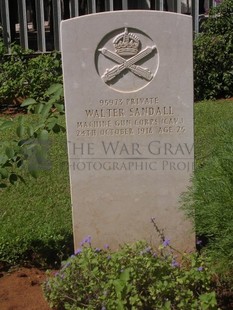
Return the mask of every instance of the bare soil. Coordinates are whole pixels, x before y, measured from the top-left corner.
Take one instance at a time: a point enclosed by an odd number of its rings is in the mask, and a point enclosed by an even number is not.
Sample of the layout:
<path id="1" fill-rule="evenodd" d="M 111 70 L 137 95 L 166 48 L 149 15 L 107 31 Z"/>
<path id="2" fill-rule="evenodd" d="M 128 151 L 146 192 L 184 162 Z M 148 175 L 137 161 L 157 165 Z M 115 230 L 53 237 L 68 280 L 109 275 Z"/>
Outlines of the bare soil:
<path id="1" fill-rule="evenodd" d="M 10 272 L 4 272 L 0 273 L 0 309 L 3 310 L 49 310 L 50 308 L 43 295 L 42 289 L 41 285 L 46 278 L 45 272 L 35 268 L 20 268 Z"/>
<path id="2" fill-rule="evenodd" d="M 10 99 L 7 101 L 3 101 L 5 102 L 0 101 L 0 115 L 7 115 L 14 116 L 20 113 L 20 114 L 24 114 L 28 111 L 26 109 L 20 106 L 24 100 L 25 99 L 20 97 L 18 98 Z"/>

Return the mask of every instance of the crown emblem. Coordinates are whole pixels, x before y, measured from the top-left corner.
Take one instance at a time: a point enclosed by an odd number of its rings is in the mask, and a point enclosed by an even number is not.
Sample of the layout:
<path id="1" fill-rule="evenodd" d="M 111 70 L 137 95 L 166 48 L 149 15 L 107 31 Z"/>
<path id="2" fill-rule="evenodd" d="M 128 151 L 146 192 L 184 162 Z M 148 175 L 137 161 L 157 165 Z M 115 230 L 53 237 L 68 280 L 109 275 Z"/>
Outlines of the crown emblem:
<path id="1" fill-rule="evenodd" d="M 113 44 L 115 48 L 116 53 L 119 55 L 127 57 L 128 56 L 132 56 L 136 55 L 139 51 L 140 41 L 138 37 L 134 34 L 133 33 L 129 33 L 127 28 L 125 28 L 125 31 L 117 36 L 113 41 Z"/>

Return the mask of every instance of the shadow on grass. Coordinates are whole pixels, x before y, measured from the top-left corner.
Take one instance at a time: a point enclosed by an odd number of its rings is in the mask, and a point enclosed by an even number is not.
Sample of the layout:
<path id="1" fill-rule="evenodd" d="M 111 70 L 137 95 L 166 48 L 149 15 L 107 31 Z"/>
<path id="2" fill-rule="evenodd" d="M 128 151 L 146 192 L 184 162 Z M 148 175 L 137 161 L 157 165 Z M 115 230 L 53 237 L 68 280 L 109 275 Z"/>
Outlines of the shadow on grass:
<path id="1" fill-rule="evenodd" d="M 51 239 L 46 242 L 46 243 L 40 239 L 32 240 L 30 248 L 27 251 L 24 256 L 25 262 L 29 262 L 29 264 L 39 268 L 59 268 L 62 261 L 67 259 L 71 255 L 72 255 L 74 250 L 73 237 L 72 233 L 63 233 L 61 239 L 57 240 Z"/>

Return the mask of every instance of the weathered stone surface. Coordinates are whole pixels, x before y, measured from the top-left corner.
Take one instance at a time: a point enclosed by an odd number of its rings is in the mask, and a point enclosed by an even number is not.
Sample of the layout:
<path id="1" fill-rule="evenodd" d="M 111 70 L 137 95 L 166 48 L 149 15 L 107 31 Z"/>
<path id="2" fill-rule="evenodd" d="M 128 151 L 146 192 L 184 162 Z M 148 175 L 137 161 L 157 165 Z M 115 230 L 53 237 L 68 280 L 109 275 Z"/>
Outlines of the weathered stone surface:
<path id="1" fill-rule="evenodd" d="M 75 248 L 79 247 L 80 242 L 86 235 L 91 235 L 95 246 L 101 247 L 107 242 L 113 249 L 122 243 L 145 239 L 152 242 L 158 242 L 158 238 L 150 219 L 155 216 L 158 225 L 175 247 L 181 250 L 193 249 L 194 239 L 190 224 L 178 208 L 179 195 L 186 190 L 193 168 L 193 111 L 192 22 L 191 17 L 178 14 L 150 11 L 124 11 L 90 15 L 62 22 L 62 50 L 64 77 L 68 144 L 75 244 Z"/>

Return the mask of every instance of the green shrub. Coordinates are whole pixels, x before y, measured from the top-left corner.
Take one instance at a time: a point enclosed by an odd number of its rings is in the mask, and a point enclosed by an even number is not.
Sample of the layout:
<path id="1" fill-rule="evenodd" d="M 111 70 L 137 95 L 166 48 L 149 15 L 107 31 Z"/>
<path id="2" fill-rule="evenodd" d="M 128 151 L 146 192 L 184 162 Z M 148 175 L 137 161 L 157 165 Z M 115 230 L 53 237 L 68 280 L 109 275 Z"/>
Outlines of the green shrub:
<path id="1" fill-rule="evenodd" d="M 207 261 L 195 254 L 191 255 L 184 255 L 181 261 L 178 263 L 172 254 L 168 253 L 166 240 L 161 247 L 163 255 L 156 253 L 149 245 L 144 242 L 139 242 L 133 245 L 125 245 L 119 251 L 111 252 L 106 245 L 104 250 L 91 247 L 91 240 L 89 235 L 82 243 L 82 248 L 78 249 L 76 254 L 71 256 L 63 265 L 62 269 L 44 283 L 44 289 L 45 295 L 51 306 L 61 309 L 112 309 L 138 309 L 168 309 L 204 309 L 217 309 L 215 294 L 211 289 L 211 281 L 212 275 Z"/>
<path id="2" fill-rule="evenodd" d="M 49 86 L 54 83 L 62 83 L 62 73 L 60 55 L 55 53 L 53 54 L 42 54 L 32 58 L 31 51 L 21 49 L 18 45 L 13 45 L 11 49 L 11 55 L 5 55 L 0 63 L 0 103 L 10 103 L 14 100 L 30 97 L 32 97 L 36 99 L 43 98 L 45 92 L 48 87 Z"/>
<path id="3" fill-rule="evenodd" d="M 0 59 L 2 59 L 4 55 L 5 53 L 6 55 L 6 49 L 3 41 L 1 37 L 1 24 L 0 26 Z"/>
<path id="4" fill-rule="evenodd" d="M 23 52 L 21 48 L 17 46 L 12 48 L 12 56 L 4 56 L 1 61 L 0 64 L 0 103 L 11 101 L 14 99 L 22 96 L 23 89 L 24 85 L 23 84 L 24 82 L 22 76 L 23 73 L 26 68 L 26 60 L 23 56 Z"/>
<path id="5" fill-rule="evenodd" d="M 194 79 L 195 99 L 198 100 L 220 98 L 225 98 L 233 96 L 233 0 L 224 0 L 220 5 L 210 11 L 209 17 L 202 25 L 202 33 L 198 34 L 194 42 Z"/>
<path id="6" fill-rule="evenodd" d="M 62 83 L 62 73 L 60 55 L 56 53 L 50 54 L 43 54 L 36 57 L 32 58 L 27 61 L 27 67 L 25 71 L 24 71 L 22 75 L 24 82 L 24 87 L 23 91 L 24 93 L 24 97 L 32 97 L 37 100 L 44 97 L 45 90 L 51 85 L 55 83 Z"/>

